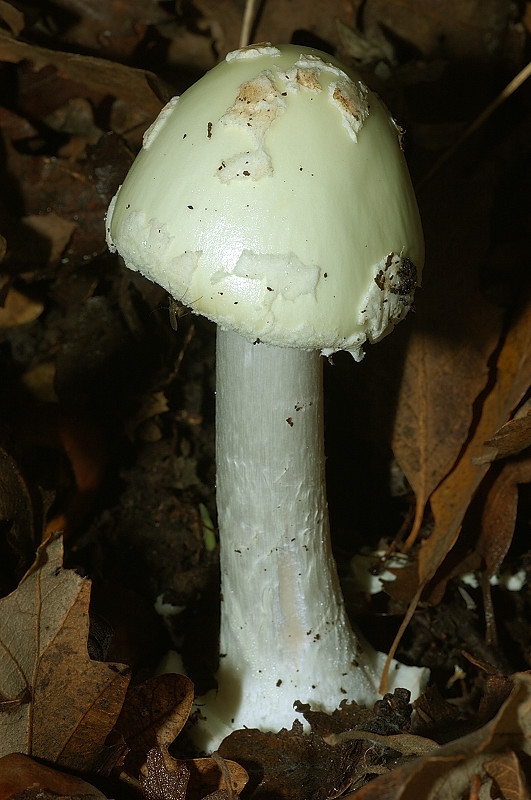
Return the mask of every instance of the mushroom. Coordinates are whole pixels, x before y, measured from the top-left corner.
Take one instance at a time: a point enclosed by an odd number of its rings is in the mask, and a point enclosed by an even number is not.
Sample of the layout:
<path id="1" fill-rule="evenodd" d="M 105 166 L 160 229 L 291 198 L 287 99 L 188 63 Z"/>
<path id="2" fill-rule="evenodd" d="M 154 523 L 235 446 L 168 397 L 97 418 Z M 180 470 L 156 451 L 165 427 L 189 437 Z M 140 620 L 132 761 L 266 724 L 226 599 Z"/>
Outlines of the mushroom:
<path id="1" fill-rule="evenodd" d="M 292 705 L 296 700 L 330 712 L 345 699 L 368 705 L 380 697 L 379 684 L 386 656 L 377 652 L 352 628 L 346 613 L 331 549 L 325 483 L 321 357 L 345 349 L 360 361 L 364 343 L 382 339 L 409 311 L 423 262 L 423 238 L 417 206 L 400 144 L 400 132 L 381 101 L 350 71 L 329 55 L 306 48 L 262 44 L 234 51 L 178 98 L 171 99 L 144 136 L 143 147 L 109 207 L 106 226 L 109 248 L 121 254 L 127 266 L 163 286 L 170 295 L 217 323 L 216 410 L 217 509 L 220 540 L 221 618 L 218 690 L 200 699 L 201 720 L 196 738 L 204 749 L 212 749 L 232 730 L 243 727 L 277 730 L 299 718 Z M 427 670 L 392 662 L 388 688 L 405 687 L 416 697 L 427 682 Z"/>

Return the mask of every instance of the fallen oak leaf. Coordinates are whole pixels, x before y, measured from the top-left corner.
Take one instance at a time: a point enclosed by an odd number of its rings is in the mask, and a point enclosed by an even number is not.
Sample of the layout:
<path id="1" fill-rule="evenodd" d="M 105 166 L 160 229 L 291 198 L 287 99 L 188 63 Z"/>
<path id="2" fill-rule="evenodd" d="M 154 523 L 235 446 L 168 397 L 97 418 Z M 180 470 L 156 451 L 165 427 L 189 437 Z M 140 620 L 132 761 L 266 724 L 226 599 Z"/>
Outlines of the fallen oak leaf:
<path id="1" fill-rule="evenodd" d="M 128 669 L 124 665 L 91 661 L 87 649 L 89 619 L 90 581 L 62 567 L 62 540 L 56 536 L 40 547 L 34 564 L 24 577 L 16 590 L 0 601 L 0 695 L 7 700 L 18 700 L 8 712 L 0 713 L 0 756 L 18 751 L 79 772 L 97 772 L 105 761 L 105 740 L 113 727 L 122 705 L 129 680 Z"/>
<path id="2" fill-rule="evenodd" d="M 171 673 L 153 677 L 141 685 L 129 687 L 123 706 L 115 726 L 116 730 L 123 738 L 130 750 L 125 760 L 124 769 L 135 778 L 146 761 L 146 754 L 156 748 L 167 749 L 181 731 L 188 719 L 194 698 L 194 685 L 187 676 Z M 152 755 L 152 761 L 158 758 Z"/>
<path id="3" fill-rule="evenodd" d="M 248 780 L 247 772 L 239 765 L 229 760 L 225 760 L 216 753 L 213 757 L 188 760 L 175 759 L 170 755 L 166 746 L 156 747 L 149 751 L 146 757 L 146 764 L 141 768 L 140 783 L 147 800 L 180 800 L 185 797 L 189 800 L 218 800 L 238 800 L 240 791 L 244 788 Z"/>

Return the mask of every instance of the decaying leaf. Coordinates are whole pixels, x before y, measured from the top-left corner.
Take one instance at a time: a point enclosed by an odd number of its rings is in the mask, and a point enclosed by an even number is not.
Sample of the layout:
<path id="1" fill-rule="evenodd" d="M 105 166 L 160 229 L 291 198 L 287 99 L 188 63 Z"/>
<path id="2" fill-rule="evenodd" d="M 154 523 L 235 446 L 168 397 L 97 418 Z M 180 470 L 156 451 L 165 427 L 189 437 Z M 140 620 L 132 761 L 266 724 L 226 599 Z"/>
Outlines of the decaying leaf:
<path id="1" fill-rule="evenodd" d="M 140 776 L 140 781 L 145 800 L 185 800 L 190 771 L 185 763 L 172 764 L 173 759 L 165 752 L 159 748 L 153 748 L 147 753 L 146 762 L 146 775 Z"/>
<path id="2" fill-rule="evenodd" d="M 146 800 L 204 800 L 208 797 L 212 800 L 238 800 L 240 792 L 246 785 L 249 776 L 243 768 L 231 761 L 225 761 L 215 753 L 213 757 L 185 761 L 176 759 L 169 754 L 166 746 L 156 747 L 149 750 L 140 778 L 141 784 Z"/>
<path id="3" fill-rule="evenodd" d="M 136 777 L 140 769 L 146 760 L 146 754 L 154 748 L 168 748 L 181 731 L 188 719 L 194 698 L 194 686 L 190 679 L 183 675 L 168 673 L 151 678 L 141 685 L 129 687 L 123 707 L 115 727 L 123 737 L 130 750 L 126 758 L 125 767 L 130 774 Z"/>
<path id="4" fill-rule="evenodd" d="M 18 751 L 74 770 L 97 771 L 103 759 L 105 739 L 113 727 L 122 706 L 129 679 L 127 668 L 119 664 L 97 662 L 90 659 L 87 650 L 89 623 L 88 611 L 91 582 L 62 567 L 62 540 L 57 537 L 40 547 L 34 564 L 15 591 L 0 601 L 0 695 L 11 703 L 9 709 L 0 714 L 0 755 Z"/>
<path id="5" fill-rule="evenodd" d="M 284 730 L 276 734 L 250 730 L 235 731 L 222 742 L 219 751 L 223 758 L 235 760 L 247 770 L 253 795 L 259 798 L 273 797 L 278 800 L 323 800 L 339 796 L 350 784 L 354 766 L 361 755 L 355 745 L 345 744 L 333 747 L 325 743 L 320 735 L 303 733 L 301 722 L 296 721 L 290 731 Z"/>

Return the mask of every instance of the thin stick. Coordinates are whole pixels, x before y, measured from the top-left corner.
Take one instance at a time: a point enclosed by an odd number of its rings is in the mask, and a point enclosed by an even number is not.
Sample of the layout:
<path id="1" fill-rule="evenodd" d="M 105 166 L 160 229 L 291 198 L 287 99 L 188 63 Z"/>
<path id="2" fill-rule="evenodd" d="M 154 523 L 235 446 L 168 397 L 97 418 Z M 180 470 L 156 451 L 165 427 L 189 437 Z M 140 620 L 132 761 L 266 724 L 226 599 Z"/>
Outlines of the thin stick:
<path id="1" fill-rule="evenodd" d="M 427 173 L 415 186 L 417 191 L 425 185 L 456 152 L 469 137 L 479 129 L 504 101 L 514 93 L 531 75 L 531 62 L 529 62 L 507 85 L 502 91 L 483 111 L 463 132 L 449 149 L 444 152 Z"/>
<path id="2" fill-rule="evenodd" d="M 411 620 L 419 603 L 422 592 L 425 587 L 425 583 L 419 587 L 408 608 L 404 618 L 396 635 L 388 654 L 385 666 L 381 677 L 379 689 L 380 694 L 384 695 L 387 691 L 390 666 L 403 635 Z"/>
<path id="3" fill-rule="evenodd" d="M 241 30 L 239 47 L 241 48 L 249 46 L 254 20 L 256 0 L 246 0 Z"/>

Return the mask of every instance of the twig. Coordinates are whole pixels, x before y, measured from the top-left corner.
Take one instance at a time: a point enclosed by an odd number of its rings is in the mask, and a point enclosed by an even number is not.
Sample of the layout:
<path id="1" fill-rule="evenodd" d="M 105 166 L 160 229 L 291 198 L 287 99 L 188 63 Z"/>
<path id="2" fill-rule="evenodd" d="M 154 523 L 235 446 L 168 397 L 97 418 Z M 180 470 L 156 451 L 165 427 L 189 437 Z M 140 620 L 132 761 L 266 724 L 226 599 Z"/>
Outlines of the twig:
<path id="1" fill-rule="evenodd" d="M 246 0 L 241 30 L 239 47 L 242 48 L 250 44 L 250 42 L 255 12 L 256 0 Z"/>
<path id="2" fill-rule="evenodd" d="M 425 582 L 418 589 L 409 606 L 402 622 L 389 651 L 381 678 L 379 689 L 380 694 L 386 694 L 387 688 L 390 666 L 403 635 L 413 616 L 420 600 L 421 594 L 425 587 Z"/>
<path id="3" fill-rule="evenodd" d="M 440 745 L 436 742 L 428 738 L 408 733 L 391 735 L 382 735 L 368 731 L 354 729 L 337 734 L 331 734 L 323 737 L 324 741 L 331 746 L 336 746 L 354 740 L 365 740 L 377 743 L 391 749 L 395 750 L 403 755 L 427 755 L 432 753 L 439 749 Z"/>
<path id="4" fill-rule="evenodd" d="M 502 91 L 483 111 L 463 132 L 449 149 L 445 151 L 416 185 L 417 192 L 424 186 L 458 150 L 469 137 L 478 130 L 497 109 L 508 98 L 531 76 L 531 62 L 529 62 L 507 85 Z"/>

